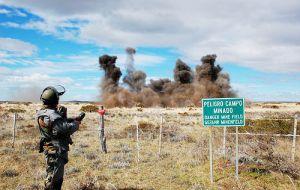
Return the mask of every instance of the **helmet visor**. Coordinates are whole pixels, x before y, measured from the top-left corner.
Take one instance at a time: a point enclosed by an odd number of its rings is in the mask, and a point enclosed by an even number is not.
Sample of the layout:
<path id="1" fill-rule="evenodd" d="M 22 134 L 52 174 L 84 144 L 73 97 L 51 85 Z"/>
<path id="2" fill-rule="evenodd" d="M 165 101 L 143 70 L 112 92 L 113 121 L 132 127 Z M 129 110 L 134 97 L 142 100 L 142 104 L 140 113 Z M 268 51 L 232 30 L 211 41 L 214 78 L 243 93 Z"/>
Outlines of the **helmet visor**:
<path id="1" fill-rule="evenodd" d="M 57 85 L 53 87 L 57 90 L 59 96 L 63 95 L 64 94 L 66 90 L 65 89 L 62 85 Z"/>

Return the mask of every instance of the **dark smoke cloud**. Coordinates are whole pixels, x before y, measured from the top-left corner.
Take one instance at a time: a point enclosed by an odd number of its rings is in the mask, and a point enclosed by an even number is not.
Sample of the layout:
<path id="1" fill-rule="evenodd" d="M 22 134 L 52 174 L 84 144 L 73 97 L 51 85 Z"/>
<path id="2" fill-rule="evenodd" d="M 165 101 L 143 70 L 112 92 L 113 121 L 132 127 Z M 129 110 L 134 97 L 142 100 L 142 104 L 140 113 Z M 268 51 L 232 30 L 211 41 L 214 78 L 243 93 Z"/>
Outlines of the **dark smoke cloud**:
<path id="1" fill-rule="evenodd" d="M 120 78 L 122 74 L 119 67 L 116 67 L 115 63 L 117 58 L 116 56 L 115 56 L 104 55 L 99 58 L 100 69 L 101 67 L 105 72 L 105 79 L 107 79 L 109 80 L 117 86 Z"/>
<path id="2" fill-rule="evenodd" d="M 222 72 L 222 68 L 218 65 L 215 65 L 216 55 L 213 54 L 202 57 L 201 64 L 196 66 L 195 72 L 185 63 L 179 59 L 176 62 L 174 70 L 174 81 L 167 79 L 150 80 L 150 85 L 145 85 L 146 75 L 143 71 L 136 71 L 134 68 L 134 54 L 137 52 L 132 48 L 127 48 L 126 51 L 127 55 L 126 72 L 126 76 L 124 76 L 123 81 L 127 86 L 128 88 L 119 85 L 119 80 L 122 74 L 119 67 L 115 66 L 116 57 L 114 56 L 103 55 L 99 59 L 100 68 L 104 69 L 105 75 L 101 83 L 102 94 L 101 95 L 103 103 L 108 107 L 130 107 L 140 105 L 147 107 L 156 106 L 182 107 L 185 106 L 194 105 L 199 106 L 201 98 L 210 98 L 235 97 L 236 95 L 230 84 L 230 76 L 226 73 Z"/>
<path id="3" fill-rule="evenodd" d="M 190 67 L 185 63 L 179 59 L 176 61 L 176 65 L 174 71 L 174 79 L 176 82 L 183 83 L 192 83 L 193 79 L 193 73 Z"/>
<path id="4" fill-rule="evenodd" d="M 99 58 L 99 62 L 100 68 L 104 70 L 105 74 L 105 76 L 101 84 L 101 88 L 104 96 L 106 96 L 106 94 L 111 94 L 116 93 L 119 89 L 119 80 L 122 74 L 120 68 L 115 65 L 115 64 L 117 57 L 115 56 L 104 55 L 100 57 Z"/>
<path id="5" fill-rule="evenodd" d="M 202 56 L 201 62 L 202 60 L 202 65 L 200 65 L 196 66 L 197 80 L 200 81 L 203 79 L 205 79 L 211 81 L 215 81 L 218 77 L 218 73 L 221 72 L 222 68 L 219 65 L 215 66 L 215 61 L 217 56 L 214 54 L 210 55 L 207 55 L 203 57 Z"/>
<path id="6" fill-rule="evenodd" d="M 167 89 L 167 87 L 170 83 L 171 85 L 171 81 L 170 79 L 166 79 L 152 80 L 151 78 L 149 87 L 154 91 L 158 93 L 165 93 L 165 89 Z"/>

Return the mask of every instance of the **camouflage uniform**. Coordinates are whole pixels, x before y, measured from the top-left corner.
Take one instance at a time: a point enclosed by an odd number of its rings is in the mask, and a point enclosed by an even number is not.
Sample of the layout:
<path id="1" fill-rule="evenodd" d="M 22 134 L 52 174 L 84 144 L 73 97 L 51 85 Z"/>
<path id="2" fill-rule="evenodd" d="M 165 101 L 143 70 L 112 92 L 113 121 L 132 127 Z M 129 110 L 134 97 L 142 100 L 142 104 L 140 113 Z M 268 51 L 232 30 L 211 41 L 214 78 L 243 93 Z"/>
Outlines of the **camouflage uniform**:
<path id="1" fill-rule="evenodd" d="M 68 119 L 62 114 L 58 112 L 56 108 L 50 108 L 46 107 L 38 111 L 37 112 L 37 120 L 41 136 L 40 148 L 40 152 L 44 152 L 46 157 L 47 167 L 47 177 L 45 181 L 45 189 L 53 190 L 60 189 L 62 185 L 63 181 L 64 169 L 64 165 L 68 162 L 68 158 L 69 144 L 72 144 L 72 141 L 70 137 L 74 132 L 78 130 L 79 126 L 79 122 L 72 119 Z"/>

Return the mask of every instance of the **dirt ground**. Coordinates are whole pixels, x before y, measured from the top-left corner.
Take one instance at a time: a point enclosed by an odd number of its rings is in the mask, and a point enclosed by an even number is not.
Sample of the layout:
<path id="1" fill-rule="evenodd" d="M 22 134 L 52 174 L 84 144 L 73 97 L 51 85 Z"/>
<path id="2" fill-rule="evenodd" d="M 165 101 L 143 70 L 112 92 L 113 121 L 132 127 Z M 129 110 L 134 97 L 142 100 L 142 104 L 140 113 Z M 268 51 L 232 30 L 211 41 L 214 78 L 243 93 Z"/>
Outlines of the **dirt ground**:
<path id="1" fill-rule="evenodd" d="M 246 108 L 247 127 L 239 130 L 244 133 L 256 133 L 269 134 L 265 136 L 239 135 L 239 142 L 239 181 L 235 177 L 235 138 L 232 127 L 228 129 L 226 145 L 226 154 L 224 158 L 223 143 L 223 128 L 213 128 L 214 184 L 210 183 L 209 175 L 208 142 L 208 128 L 204 128 L 201 124 L 201 108 L 192 107 L 180 108 L 115 108 L 106 110 L 105 121 L 105 133 L 107 140 L 108 154 L 102 153 L 99 138 L 99 115 L 95 112 L 88 112 L 78 132 L 73 135 L 74 144 L 70 146 L 69 162 L 66 166 L 63 189 L 189 189 L 193 190 L 202 189 L 300 189 L 300 141 L 299 136 L 296 142 L 296 153 L 295 162 L 291 162 L 292 137 L 281 137 L 269 135 L 283 131 L 282 134 L 292 134 L 295 114 L 300 115 L 300 103 L 247 103 Z M 43 189 L 43 179 L 45 175 L 45 162 L 43 154 L 38 153 L 39 132 L 36 125 L 35 116 L 36 110 L 40 109 L 41 104 L 27 103 L 0 103 L 0 189 Z M 81 107 L 88 104 L 74 103 L 63 103 L 67 107 L 69 116 L 76 116 L 80 111 Z M 17 122 L 15 145 L 12 149 L 13 112 L 17 112 Z M 162 135 L 161 152 L 159 155 L 159 133 L 162 120 Z M 137 122 L 139 126 L 139 140 L 137 143 L 136 130 Z M 300 130 L 298 121 L 298 135 Z"/>

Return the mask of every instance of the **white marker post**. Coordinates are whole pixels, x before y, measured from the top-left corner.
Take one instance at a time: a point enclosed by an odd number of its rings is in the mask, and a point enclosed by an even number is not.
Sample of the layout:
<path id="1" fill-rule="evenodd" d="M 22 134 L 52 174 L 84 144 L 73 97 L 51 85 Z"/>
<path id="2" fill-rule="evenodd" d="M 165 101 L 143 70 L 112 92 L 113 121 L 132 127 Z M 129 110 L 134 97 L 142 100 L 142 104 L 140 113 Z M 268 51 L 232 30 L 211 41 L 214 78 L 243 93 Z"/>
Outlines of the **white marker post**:
<path id="1" fill-rule="evenodd" d="M 224 127 L 223 130 L 223 154 L 225 160 L 226 158 L 226 139 L 227 127 Z"/>
<path id="2" fill-rule="evenodd" d="M 213 129 L 209 128 L 209 150 L 210 166 L 210 180 L 212 184 L 213 182 L 213 154 L 212 139 L 212 130 Z"/>
<path id="3" fill-rule="evenodd" d="M 238 127 L 236 127 L 236 179 L 239 180 L 239 176 L 238 171 L 239 171 L 238 166 L 239 160 L 239 156 L 238 151 L 239 153 L 238 142 Z"/>
<path id="4" fill-rule="evenodd" d="M 13 122 L 13 135 L 12 144 L 12 148 L 14 148 L 15 139 L 16 133 L 16 113 L 14 113 Z"/>
<path id="5" fill-rule="evenodd" d="M 292 152 L 292 156 L 291 159 L 293 163 L 295 160 L 296 143 L 297 128 L 297 123 L 298 115 L 295 115 L 294 122 L 294 129 L 293 136 L 292 149 L 291 154 Z"/>

